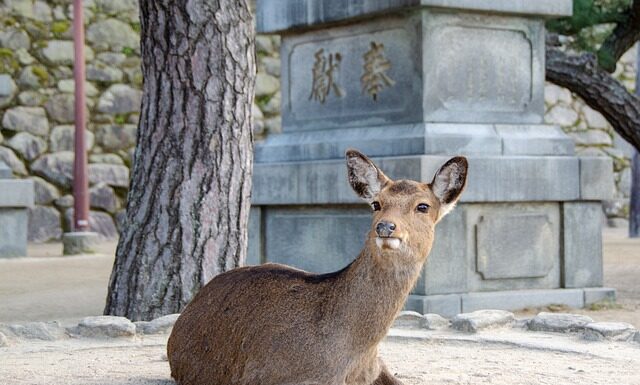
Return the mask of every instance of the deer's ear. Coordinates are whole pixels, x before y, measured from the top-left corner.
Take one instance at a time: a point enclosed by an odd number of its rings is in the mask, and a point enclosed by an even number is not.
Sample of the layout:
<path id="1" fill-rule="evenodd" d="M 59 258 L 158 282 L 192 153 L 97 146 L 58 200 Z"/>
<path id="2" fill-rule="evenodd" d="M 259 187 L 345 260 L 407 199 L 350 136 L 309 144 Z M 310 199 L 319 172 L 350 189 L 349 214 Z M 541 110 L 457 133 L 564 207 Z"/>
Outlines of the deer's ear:
<path id="1" fill-rule="evenodd" d="M 431 184 L 431 189 L 440 202 L 441 206 L 438 218 L 439 220 L 454 208 L 466 184 L 468 165 L 467 159 L 463 157 L 454 157 L 448 161 L 437 171 Z"/>
<path id="2" fill-rule="evenodd" d="M 346 158 L 348 173 L 348 179 L 351 186 L 356 193 L 362 198 L 369 201 L 375 197 L 389 181 L 389 180 L 370 159 L 358 151 L 353 149 L 346 150 Z"/>

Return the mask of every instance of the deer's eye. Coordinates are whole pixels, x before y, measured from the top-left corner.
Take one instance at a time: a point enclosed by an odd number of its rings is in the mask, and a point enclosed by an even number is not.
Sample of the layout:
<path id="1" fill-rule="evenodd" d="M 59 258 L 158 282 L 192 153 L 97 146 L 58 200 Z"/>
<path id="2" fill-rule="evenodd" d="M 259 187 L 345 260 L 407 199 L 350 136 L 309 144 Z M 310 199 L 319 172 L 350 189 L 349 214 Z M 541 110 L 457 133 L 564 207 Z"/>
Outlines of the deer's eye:
<path id="1" fill-rule="evenodd" d="M 379 202 L 375 201 L 371 203 L 371 206 L 374 211 L 378 211 L 381 210 L 381 206 Z"/>
<path id="2" fill-rule="evenodd" d="M 428 204 L 424 203 L 419 203 L 416 208 L 418 212 L 426 213 L 428 210 L 430 206 Z"/>

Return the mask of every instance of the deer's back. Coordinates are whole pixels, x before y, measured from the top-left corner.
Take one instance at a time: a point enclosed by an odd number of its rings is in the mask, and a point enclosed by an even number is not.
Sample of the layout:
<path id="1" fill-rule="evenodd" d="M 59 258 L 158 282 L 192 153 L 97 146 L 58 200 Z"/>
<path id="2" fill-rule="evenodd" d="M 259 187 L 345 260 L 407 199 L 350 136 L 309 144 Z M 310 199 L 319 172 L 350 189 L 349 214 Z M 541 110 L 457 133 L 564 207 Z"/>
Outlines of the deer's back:
<path id="1" fill-rule="evenodd" d="M 268 264 L 260 266 L 241 268 L 219 275 L 202 288 L 176 322 L 168 343 L 168 356 L 173 376 L 180 385 L 219 384 L 285 384 L 292 379 L 302 381 L 301 375 L 316 380 L 324 378 L 333 381 L 332 376 L 341 377 L 344 373 L 331 373 L 330 367 L 336 367 L 335 362 L 350 359 L 343 357 L 345 338 L 336 322 L 343 310 L 339 308 L 338 291 L 339 273 L 315 275 L 281 265 Z"/>

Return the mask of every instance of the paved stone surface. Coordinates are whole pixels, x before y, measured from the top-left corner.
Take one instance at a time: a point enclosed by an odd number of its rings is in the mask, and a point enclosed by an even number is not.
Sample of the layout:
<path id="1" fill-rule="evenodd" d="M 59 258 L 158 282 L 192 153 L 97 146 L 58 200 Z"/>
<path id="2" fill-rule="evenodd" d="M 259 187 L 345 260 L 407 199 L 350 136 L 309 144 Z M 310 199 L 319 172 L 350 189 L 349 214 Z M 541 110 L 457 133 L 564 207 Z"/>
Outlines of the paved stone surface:
<path id="1" fill-rule="evenodd" d="M 541 312 L 532 319 L 531 320 L 528 325 L 529 330 L 537 331 L 560 332 L 562 333 L 567 332 L 574 332 L 583 330 L 588 323 L 592 323 L 593 319 L 587 316 L 575 314 L 559 313 L 553 313 Z"/>
<path id="2" fill-rule="evenodd" d="M 585 325 L 583 334 L 583 338 L 594 341 L 606 339 L 610 339 L 626 341 L 632 340 L 637 330 L 630 324 L 622 322 L 595 322 Z"/>
<path id="3" fill-rule="evenodd" d="M 481 310 L 470 313 L 457 314 L 451 321 L 451 327 L 457 330 L 472 333 L 478 332 L 480 330 L 484 329 L 511 325 L 515 319 L 513 313 L 501 310 Z"/>
<path id="4" fill-rule="evenodd" d="M 136 328 L 134 324 L 124 317 L 108 316 L 94 316 L 84 318 L 78 325 L 77 332 L 84 337 L 103 338 L 112 337 L 134 337 Z"/>

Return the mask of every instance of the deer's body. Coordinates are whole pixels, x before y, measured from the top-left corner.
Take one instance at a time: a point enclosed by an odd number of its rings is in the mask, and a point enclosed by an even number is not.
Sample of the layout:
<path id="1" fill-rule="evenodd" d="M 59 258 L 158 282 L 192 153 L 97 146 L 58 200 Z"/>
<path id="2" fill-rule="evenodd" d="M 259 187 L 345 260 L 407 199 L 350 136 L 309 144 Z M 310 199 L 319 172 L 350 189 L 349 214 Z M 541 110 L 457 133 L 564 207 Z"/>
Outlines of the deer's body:
<path id="1" fill-rule="evenodd" d="M 217 276 L 200 290 L 176 322 L 168 344 L 168 356 L 173 376 L 180 385 L 365 385 L 401 384 L 387 370 L 377 356 L 377 346 L 384 337 L 418 277 L 432 244 L 434 225 L 444 213 L 445 204 L 454 204 L 456 200 L 441 203 L 429 186 L 410 181 L 391 182 L 366 157 L 354 151 L 352 156 L 358 164 L 350 165 L 350 182 L 358 194 L 387 209 L 379 209 L 363 250 L 353 263 L 338 272 L 318 275 L 276 264 L 239 268 Z M 433 210 L 403 219 L 402 211 L 428 200 Z M 466 165 L 464 161 L 463 180 L 457 181 L 455 200 L 465 185 Z M 375 179 L 368 180 L 369 163 L 376 171 Z M 364 186 L 353 179 L 363 173 Z M 393 225 L 391 229 L 381 227 L 381 223 Z"/>

